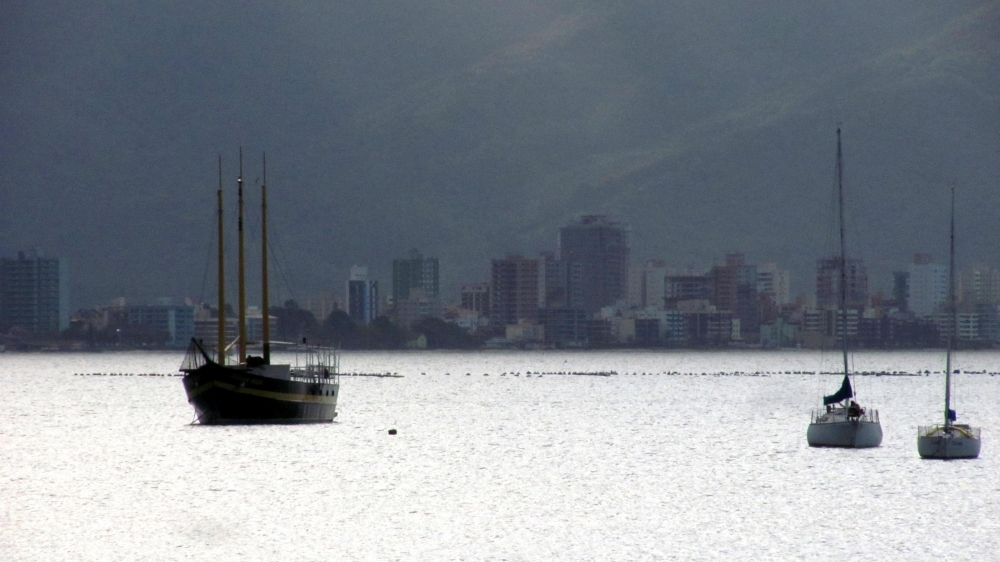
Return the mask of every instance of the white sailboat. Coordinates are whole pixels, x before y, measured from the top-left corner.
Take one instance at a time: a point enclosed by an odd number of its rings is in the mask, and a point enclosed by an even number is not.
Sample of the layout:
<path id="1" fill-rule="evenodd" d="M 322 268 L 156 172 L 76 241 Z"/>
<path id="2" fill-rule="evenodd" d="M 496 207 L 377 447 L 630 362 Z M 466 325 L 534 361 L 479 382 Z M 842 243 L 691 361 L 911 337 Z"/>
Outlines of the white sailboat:
<path id="1" fill-rule="evenodd" d="M 838 193 L 840 245 L 840 293 L 839 304 L 842 335 L 842 346 L 844 375 L 840 389 L 834 394 L 823 397 L 824 408 L 812 412 L 811 419 L 807 432 L 807 441 L 810 446 L 821 447 L 866 448 L 879 446 L 883 437 L 878 410 L 866 409 L 853 400 L 854 395 L 849 372 L 846 303 L 846 247 L 844 237 L 843 189 L 842 182 L 843 170 L 841 140 L 841 130 L 837 128 L 837 151 L 836 162 Z"/>
<path id="2" fill-rule="evenodd" d="M 956 424 L 957 414 L 951 407 L 951 378 L 952 374 L 951 359 L 953 338 L 957 337 L 958 326 L 954 284 L 954 186 L 952 192 L 952 210 L 951 219 L 948 305 L 952 316 L 952 329 L 947 339 L 945 378 L 944 422 L 942 425 L 924 426 L 918 427 L 918 453 L 922 458 L 943 459 L 977 458 L 981 447 L 980 430 L 967 424 Z"/>

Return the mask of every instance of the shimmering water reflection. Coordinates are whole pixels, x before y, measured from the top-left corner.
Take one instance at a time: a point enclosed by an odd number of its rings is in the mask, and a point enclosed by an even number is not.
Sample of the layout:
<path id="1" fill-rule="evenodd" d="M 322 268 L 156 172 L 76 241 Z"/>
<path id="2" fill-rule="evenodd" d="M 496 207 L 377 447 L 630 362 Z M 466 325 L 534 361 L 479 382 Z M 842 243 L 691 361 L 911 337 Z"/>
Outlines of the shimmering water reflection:
<path id="1" fill-rule="evenodd" d="M 179 377 L 79 377 L 74 372 L 173 373 L 181 361 L 179 354 L 0 354 L 0 384 L 4 415 L 0 438 L 0 560 L 453 560 L 657 560 L 783 559 L 988 560 L 1000 552 L 1000 488 L 998 481 L 1000 376 L 970 375 L 956 377 L 956 405 L 961 419 L 983 427 L 983 455 L 976 461 L 922 462 L 916 454 L 916 427 L 941 417 L 942 376 L 858 378 L 856 386 L 863 402 L 880 410 L 886 437 L 881 448 L 855 451 L 809 449 L 804 438 L 811 408 L 840 385 L 837 377 L 816 375 L 720 376 L 699 373 L 834 370 L 838 357 L 809 352 L 344 353 L 343 371 L 399 373 L 403 378 L 344 378 L 338 423 L 312 426 L 194 427 Z M 857 370 L 941 370 L 940 352 L 856 354 Z M 1000 353 L 966 353 L 959 356 L 959 369 L 998 371 Z M 617 377 L 538 375 L 534 372 L 617 371 Z"/>

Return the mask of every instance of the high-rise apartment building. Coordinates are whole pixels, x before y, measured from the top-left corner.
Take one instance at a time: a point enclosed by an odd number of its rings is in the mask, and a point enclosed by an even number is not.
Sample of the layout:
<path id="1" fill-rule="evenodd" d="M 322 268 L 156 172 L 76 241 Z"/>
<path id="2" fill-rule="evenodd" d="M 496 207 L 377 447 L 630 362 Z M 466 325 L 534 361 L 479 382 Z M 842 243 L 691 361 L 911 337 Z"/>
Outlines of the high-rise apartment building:
<path id="1" fill-rule="evenodd" d="M 473 311 L 477 313 L 481 316 L 489 317 L 490 313 L 490 285 L 487 283 L 477 283 L 463 287 L 461 291 L 461 308 L 467 310 Z"/>
<path id="2" fill-rule="evenodd" d="M 711 279 L 705 275 L 698 275 L 691 273 L 682 273 L 684 274 L 668 275 L 665 280 L 665 295 L 666 309 L 678 309 L 678 303 L 685 301 L 708 300 L 711 293 Z"/>
<path id="3" fill-rule="evenodd" d="M 492 259 L 491 266 L 490 324 L 498 329 L 524 321 L 533 322 L 538 321 L 539 297 L 539 260 L 525 258 L 518 255 L 509 255 L 502 259 Z"/>
<path id="4" fill-rule="evenodd" d="M 840 303 L 841 257 L 821 258 L 817 263 L 816 286 L 816 305 L 819 310 L 834 309 L 838 308 Z M 868 299 L 868 281 L 866 269 L 863 263 L 860 259 L 847 258 L 845 271 L 846 287 L 846 304 L 847 308 L 859 309 L 865 307 Z"/>
<path id="5" fill-rule="evenodd" d="M 393 260 L 393 301 L 408 299 L 410 295 L 410 289 L 423 289 L 423 298 L 439 298 L 439 263 L 437 258 L 425 258 L 417 249 L 411 249 L 407 257 Z"/>
<path id="6" fill-rule="evenodd" d="M 580 277 L 574 281 L 579 284 L 579 288 L 570 287 L 569 293 L 578 292 L 581 300 L 573 306 L 592 314 L 603 307 L 628 299 L 628 274 L 630 254 L 630 229 L 627 224 L 612 220 L 603 215 L 585 215 L 572 224 L 561 228 L 559 234 L 559 261 L 579 267 Z"/>
<path id="7" fill-rule="evenodd" d="M 711 283 L 710 301 L 718 310 L 731 312 L 734 319 L 739 320 L 742 331 L 751 342 L 758 335 L 760 321 L 758 295 L 758 274 L 756 265 L 746 264 L 744 255 L 740 253 L 727 254 L 725 265 L 713 266 L 708 275 Z"/>
<path id="8" fill-rule="evenodd" d="M 188 345 L 195 332 L 195 307 L 190 305 L 174 305 L 169 298 L 159 299 L 158 304 L 148 305 L 132 305 L 124 308 L 129 326 L 144 326 L 152 330 L 156 342 L 175 347 L 183 347 Z M 251 335 L 249 339 L 259 341 L 259 337 L 255 338 Z"/>
<path id="9" fill-rule="evenodd" d="M 961 271 L 958 275 L 957 297 L 962 303 L 971 305 L 986 304 L 1000 304 L 1000 272 L 984 264 L 977 264 L 969 268 Z"/>
<path id="10" fill-rule="evenodd" d="M 542 252 L 539 258 L 539 306 L 545 308 L 572 309 L 581 309 L 583 300 L 582 266 L 578 263 L 571 263 L 557 259 L 552 252 Z"/>
<path id="11" fill-rule="evenodd" d="M 363 324 L 370 324 L 379 314 L 379 298 L 377 281 L 369 278 L 369 271 L 367 266 L 351 266 L 350 275 L 347 285 L 347 313 L 356 322 Z"/>
<path id="12" fill-rule="evenodd" d="M 912 263 L 908 265 L 907 271 L 908 293 L 908 309 L 918 317 L 930 317 L 934 315 L 939 305 L 947 301 L 948 293 L 948 275 L 947 266 L 934 263 L 930 254 L 920 253 L 914 255 Z"/>
<path id="13" fill-rule="evenodd" d="M 64 260 L 42 257 L 36 252 L 19 252 L 17 259 L 0 258 L 0 330 L 18 328 L 32 332 L 45 333 L 54 333 L 69 327 L 68 278 L 68 267 Z"/>
<path id="14" fill-rule="evenodd" d="M 640 267 L 633 271 L 633 277 L 630 281 L 630 305 L 643 309 L 651 307 L 661 311 L 665 306 L 667 269 L 666 264 L 663 260 L 648 260 Z"/>
<path id="15" fill-rule="evenodd" d="M 770 298 L 775 305 L 785 305 L 791 303 L 790 274 L 788 270 L 780 270 L 775 262 L 765 262 L 757 265 L 757 290 L 760 295 Z"/>

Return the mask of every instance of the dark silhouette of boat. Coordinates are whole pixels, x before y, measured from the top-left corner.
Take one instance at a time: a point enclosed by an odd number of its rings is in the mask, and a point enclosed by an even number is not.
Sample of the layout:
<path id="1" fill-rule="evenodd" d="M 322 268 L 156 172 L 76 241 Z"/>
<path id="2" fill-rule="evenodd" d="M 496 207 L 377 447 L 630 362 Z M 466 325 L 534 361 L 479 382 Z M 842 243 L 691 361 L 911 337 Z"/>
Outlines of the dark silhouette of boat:
<path id="1" fill-rule="evenodd" d="M 226 347 L 226 327 L 223 248 L 221 156 L 219 162 L 218 219 L 218 298 L 219 305 L 217 345 L 213 355 L 203 342 L 192 339 L 182 366 L 183 382 L 189 403 L 194 407 L 198 422 L 202 424 L 311 423 L 332 422 L 337 415 L 336 408 L 339 391 L 338 357 L 336 351 L 328 348 L 308 347 L 296 354 L 296 364 L 271 364 L 270 355 L 267 260 L 266 197 L 266 159 L 261 189 L 262 199 L 262 296 L 263 329 L 262 356 L 247 355 L 247 342 L 244 268 L 242 150 L 238 183 L 239 241 L 238 272 L 239 276 L 238 339 Z M 231 365 L 227 360 L 227 351 L 236 345 L 236 358 Z"/>

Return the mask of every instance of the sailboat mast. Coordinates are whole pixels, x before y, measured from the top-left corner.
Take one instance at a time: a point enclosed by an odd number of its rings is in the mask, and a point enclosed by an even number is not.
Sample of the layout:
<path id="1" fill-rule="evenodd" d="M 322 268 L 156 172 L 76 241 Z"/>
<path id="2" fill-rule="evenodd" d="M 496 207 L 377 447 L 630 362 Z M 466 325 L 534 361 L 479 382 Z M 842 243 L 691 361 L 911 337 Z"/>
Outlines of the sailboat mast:
<path id="1" fill-rule="evenodd" d="M 240 154 L 238 184 L 238 308 L 239 335 L 238 348 L 238 363 L 242 364 L 246 362 L 246 321 L 244 259 L 244 227 L 243 212 L 244 208 L 243 193 L 242 148 L 240 148 Z"/>
<path id="2" fill-rule="evenodd" d="M 844 373 L 848 377 L 848 333 L 846 307 L 847 288 L 846 283 L 846 252 L 844 218 L 844 204 L 842 180 L 843 172 L 841 137 L 841 130 L 838 126 L 837 133 L 837 141 L 836 170 L 838 189 L 838 206 L 840 249 L 840 313 L 842 329 L 842 342 Z"/>
<path id="3" fill-rule="evenodd" d="M 949 289 L 948 304 L 952 317 L 952 329 L 947 340 L 946 362 L 944 426 L 946 430 L 951 426 L 950 406 L 950 383 L 952 371 L 951 366 L 951 354 L 953 343 L 953 338 L 957 338 L 958 324 L 958 318 L 955 295 L 954 278 L 955 261 L 954 257 L 955 251 L 955 189 L 952 185 L 951 192 L 950 250 L 949 269 Z"/>
<path id="4" fill-rule="evenodd" d="M 263 357 L 265 364 L 270 364 L 269 320 L 268 275 L 268 263 L 267 250 L 268 246 L 267 235 L 267 214 L 266 191 L 266 154 L 262 154 L 262 166 L 263 168 L 261 192 L 262 232 L 262 297 Z"/>
<path id="5" fill-rule="evenodd" d="M 221 153 L 218 157 L 219 179 L 219 185 L 217 193 L 218 221 L 218 314 L 217 337 L 217 361 L 219 365 L 225 365 L 226 331 L 225 333 L 226 321 L 224 273 L 224 242 L 223 219 L 223 193 L 222 172 Z"/>

